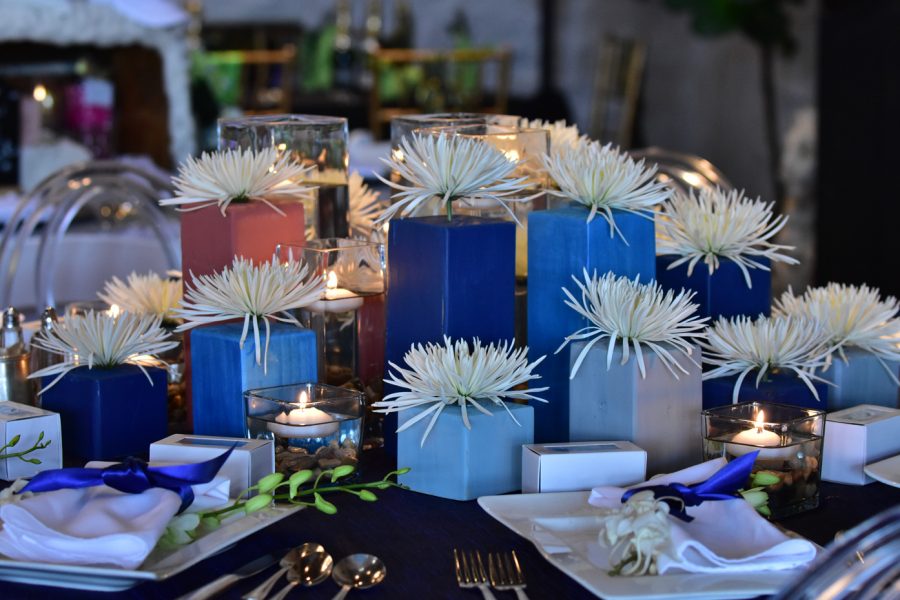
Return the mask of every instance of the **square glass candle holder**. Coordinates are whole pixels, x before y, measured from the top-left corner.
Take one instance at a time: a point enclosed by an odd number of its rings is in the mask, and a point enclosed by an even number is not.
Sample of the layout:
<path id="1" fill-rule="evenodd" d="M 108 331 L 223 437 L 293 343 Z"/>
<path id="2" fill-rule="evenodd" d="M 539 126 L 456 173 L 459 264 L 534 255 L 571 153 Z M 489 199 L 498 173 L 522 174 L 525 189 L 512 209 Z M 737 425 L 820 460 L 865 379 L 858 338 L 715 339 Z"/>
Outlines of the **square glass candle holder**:
<path id="1" fill-rule="evenodd" d="M 245 396 L 248 432 L 250 438 L 273 440 L 275 445 L 275 471 L 289 474 L 306 468 L 318 472 L 346 464 L 357 466 L 358 462 L 365 411 L 363 394 L 355 390 L 314 383 L 300 383 L 246 391 Z"/>
<path id="2" fill-rule="evenodd" d="M 218 123 L 218 146 L 220 150 L 240 148 L 258 150 L 274 146 L 280 153 L 289 152 L 294 160 L 302 165 L 315 167 L 303 177 L 302 182 L 317 186 L 317 190 L 304 200 L 307 239 L 349 235 L 348 148 L 348 121 L 342 117 L 294 114 L 239 117 L 235 119 L 220 119 Z"/>
<path id="3" fill-rule="evenodd" d="M 773 518 L 777 519 L 818 507 L 825 421 L 825 411 L 788 405 L 754 402 L 748 402 L 709 409 L 702 412 L 704 455 L 707 460 L 723 457 L 728 461 L 757 450 L 759 454 L 753 466 L 753 473 L 764 472 L 775 477 L 777 481 L 764 487 L 769 496 L 769 506 Z"/>

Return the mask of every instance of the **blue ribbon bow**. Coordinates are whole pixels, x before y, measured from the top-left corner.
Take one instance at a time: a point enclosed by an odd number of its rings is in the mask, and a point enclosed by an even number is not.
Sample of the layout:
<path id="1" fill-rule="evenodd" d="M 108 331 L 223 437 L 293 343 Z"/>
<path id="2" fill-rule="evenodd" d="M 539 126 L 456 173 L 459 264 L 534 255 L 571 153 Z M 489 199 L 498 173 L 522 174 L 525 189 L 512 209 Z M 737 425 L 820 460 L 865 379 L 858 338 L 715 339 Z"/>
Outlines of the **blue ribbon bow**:
<path id="1" fill-rule="evenodd" d="M 670 508 L 670 514 L 686 522 L 694 520 L 686 511 L 686 507 L 699 505 L 706 501 L 714 501 L 734 499 L 737 493 L 746 483 L 751 474 L 753 465 L 759 452 L 755 451 L 732 460 L 705 481 L 690 485 L 678 483 L 633 488 L 626 491 L 621 498 L 623 503 L 636 493 L 643 491 L 652 491 L 655 498 L 667 503 Z"/>
<path id="2" fill-rule="evenodd" d="M 182 501 L 178 513 L 183 511 L 195 500 L 191 485 L 207 483 L 213 479 L 229 457 L 235 446 L 211 460 L 199 463 L 158 467 L 151 467 L 145 461 L 135 458 L 128 458 L 123 462 L 103 468 L 66 468 L 43 471 L 35 476 L 20 492 L 43 492 L 64 489 L 74 489 L 106 485 L 114 489 L 131 494 L 138 494 L 152 488 L 163 488 L 177 493 Z"/>

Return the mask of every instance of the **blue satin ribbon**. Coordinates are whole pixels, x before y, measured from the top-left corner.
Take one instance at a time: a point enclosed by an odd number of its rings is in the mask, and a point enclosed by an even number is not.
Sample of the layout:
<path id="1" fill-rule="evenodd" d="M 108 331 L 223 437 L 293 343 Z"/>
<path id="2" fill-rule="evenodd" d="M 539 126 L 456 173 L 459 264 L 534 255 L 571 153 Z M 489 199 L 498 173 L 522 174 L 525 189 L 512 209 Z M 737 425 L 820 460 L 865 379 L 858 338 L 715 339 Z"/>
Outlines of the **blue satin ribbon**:
<path id="1" fill-rule="evenodd" d="M 627 490 L 621 499 L 623 503 L 636 493 L 643 491 L 652 491 L 656 498 L 667 503 L 670 508 L 670 514 L 686 522 L 694 520 L 686 511 L 686 507 L 699 505 L 705 501 L 729 500 L 736 498 L 738 490 L 744 487 L 751 474 L 753 465 L 759 452 L 755 451 L 732 460 L 705 481 L 690 485 L 671 483 L 666 485 L 646 486 Z"/>
<path id="2" fill-rule="evenodd" d="M 191 485 L 207 483 L 213 479 L 229 457 L 235 446 L 211 460 L 199 463 L 158 467 L 151 467 L 145 461 L 135 458 L 129 458 L 122 462 L 103 468 L 66 468 L 43 471 L 35 476 L 20 492 L 43 492 L 64 489 L 75 489 L 105 485 L 128 494 L 138 494 L 152 488 L 163 488 L 177 493 L 182 500 L 179 513 L 186 509 L 195 500 Z"/>

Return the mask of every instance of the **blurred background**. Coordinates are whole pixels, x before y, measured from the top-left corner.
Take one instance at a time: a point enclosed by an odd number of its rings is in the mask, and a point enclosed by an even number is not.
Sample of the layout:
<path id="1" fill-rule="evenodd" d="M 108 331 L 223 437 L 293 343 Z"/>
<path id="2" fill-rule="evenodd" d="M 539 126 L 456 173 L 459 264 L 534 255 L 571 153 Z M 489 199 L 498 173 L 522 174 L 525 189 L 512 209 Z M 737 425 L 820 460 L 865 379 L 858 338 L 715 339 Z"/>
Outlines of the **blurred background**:
<path id="1" fill-rule="evenodd" d="M 792 217 L 782 241 L 796 245 L 802 265 L 776 275 L 776 289 L 835 280 L 876 285 L 892 295 L 900 292 L 892 261 L 900 247 L 893 230 L 900 200 L 894 178 L 900 135 L 900 0 L 0 0 L 0 222 L 6 222 L 19 201 L 59 168 L 93 158 L 120 161 L 164 179 L 187 156 L 215 147 L 217 118 L 246 114 L 307 113 L 346 116 L 351 126 L 350 166 L 369 178 L 381 169 L 391 117 L 408 113 L 462 111 L 503 113 L 575 123 L 590 137 L 631 149 L 661 148 L 667 161 L 686 153 L 709 161 L 736 187 L 774 203 Z M 127 220 L 129 207 L 111 202 L 84 218 L 108 228 Z M 146 268 L 164 268 L 165 260 L 157 264 L 148 244 Z M 27 273 L 28 249 L 15 258 Z M 122 257 L 122 265 L 134 266 L 134 257 Z"/>

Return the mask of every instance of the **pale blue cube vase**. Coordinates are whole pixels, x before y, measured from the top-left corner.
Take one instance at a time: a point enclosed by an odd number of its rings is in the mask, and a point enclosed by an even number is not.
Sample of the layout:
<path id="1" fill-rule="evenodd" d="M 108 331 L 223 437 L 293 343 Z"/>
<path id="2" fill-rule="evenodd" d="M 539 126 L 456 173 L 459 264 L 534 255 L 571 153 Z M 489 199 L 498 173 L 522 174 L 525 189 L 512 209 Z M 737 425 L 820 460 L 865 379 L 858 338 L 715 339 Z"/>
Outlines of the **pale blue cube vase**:
<path id="1" fill-rule="evenodd" d="M 639 275 L 641 282 L 646 283 L 655 278 L 655 237 L 653 221 L 635 214 L 613 210 L 614 221 L 628 243 L 624 242 L 618 234 L 611 237 L 608 222 L 600 214 L 587 223 L 588 210 L 580 205 L 534 212 L 529 215 L 528 246 L 528 340 L 531 357 L 548 356 L 535 371 L 543 377 L 538 383 L 551 388 L 544 396 L 550 403 L 535 405 L 535 438 L 538 443 L 569 441 L 569 408 L 568 353 L 554 354 L 566 336 L 587 325 L 587 321 L 564 303 L 563 286 L 578 295 L 572 276 L 582 279 L 583 269 L 601 276 L 610 271 L 633 279 Z"/>
<path id="2" fill-rule="evenodd" d="M 570 402 L 569 421 L 571 441 L 601 441 L 624 440 L 631 441 L 647 452 L 648 475 L 672 472 L 697 463 L 701 458 L 701 426 L 702 394 L 701 369 L 670 347 L 670 352 L 679 356 L 679 362 L 689 373 L 678 372 L 677 380 L 652 350 L 645 348 L 643 352 L 646 377 L 642 377 L 635 355 L 631 353 L 628 362 L 622 366 L 622 347 L 618 344 L 613 352 L 612 361 L 607 370 L 607 344 L 599 343 L 592 347 L 576 375 L 570 382 Z M 588 341 L 573 343 L 567 356 L 573 364 Z M 701 350 L 695 346 L 692 356 L 699 363 Z"/>
<path id="3" fill-rule="evenodd" d="M 503 407 L 487 401 L 481 403 L 492 415 L 486 415 L 471 406 L 467 411 L 472 429 L 464 427 L 459 406 L 445 407 L 422 446 L 421 439 L 431 417 L 426 417 L 408 429 L 397 434 L 397 463 L 399 467 L 410 467 L 410 472 L 399 477 L 399 482 L 418 492 L 449 499 L 467 501 L 486 495 L 495 495 L 519 490 L 521 486 L 521 447 L 534 441 L 534 412 L 532 406 L 510 403 L 506 404 L 521 425 L 515 423 Z M 398 413 L 400 427 L 426 409 L 417 407 Z"/>
<path id="4" fill-rule="evenodd" d="M 227 323 L 195 329 L 191 333 L 190 353 L 191 357 L 194 434 L 233 437 L 245 437 L 248 430 L 243 392 L 250 390 L 316 380 L 318 358 L 315 332 L 284 323 L 271 323 L 267 368 L 256 364 L 255 347 L 252 330 L 241 349 L 239 344 L 243 323 Z M 261 331 L 260 344 L 266 344 Z"/>
<path id="5" fill-rule="evenodd" d="M 861 404 L 873 404 L 898 409 L 898 387 L 875 355 L 856 348 L 845 348 L 846 362 L 838 355 L 834 354 L 832 366 L 820 376 L 836 385 L 828 388 L 828 412 L 852 407 Z M 884 361 L 895 377 L 900 377 L 900 362 L 892 361 Z"/>

